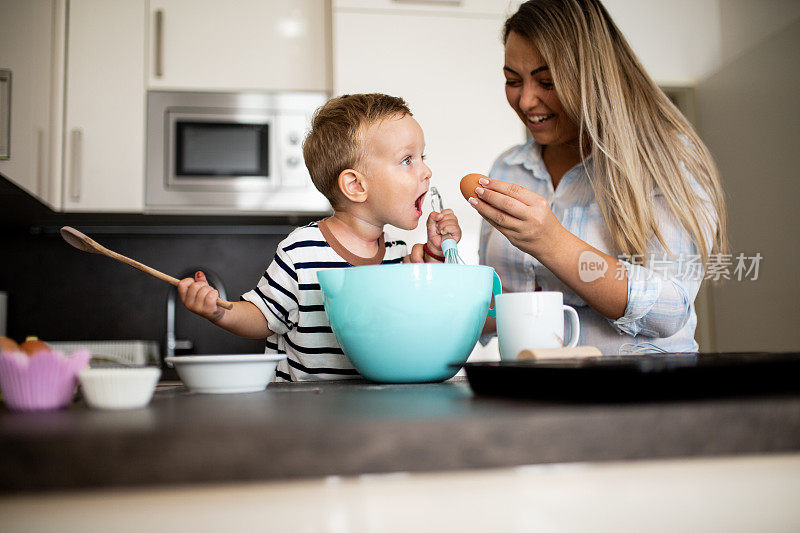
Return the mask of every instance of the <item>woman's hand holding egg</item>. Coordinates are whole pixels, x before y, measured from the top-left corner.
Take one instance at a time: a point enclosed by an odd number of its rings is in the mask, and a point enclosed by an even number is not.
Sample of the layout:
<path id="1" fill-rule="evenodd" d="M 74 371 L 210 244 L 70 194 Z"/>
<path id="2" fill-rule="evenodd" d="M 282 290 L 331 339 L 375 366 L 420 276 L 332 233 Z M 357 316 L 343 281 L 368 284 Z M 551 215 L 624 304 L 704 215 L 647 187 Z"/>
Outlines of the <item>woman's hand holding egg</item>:
<path id="1" fill-rule="evenodd" d="M 484 176 L 471 174 L 462 179 L 462 194 L 467 187 L 471 187 L 475 176 L 477 176 L 477 186 L 470 190 L 472 197 L 467 199 L 484 219 L 509 239 L 514 246 L 536 257 L 547 247 L 556 243 L 558 234 L 563 228 L 552 212 L 545 198 L 517 184 L 491 179 Z"/>

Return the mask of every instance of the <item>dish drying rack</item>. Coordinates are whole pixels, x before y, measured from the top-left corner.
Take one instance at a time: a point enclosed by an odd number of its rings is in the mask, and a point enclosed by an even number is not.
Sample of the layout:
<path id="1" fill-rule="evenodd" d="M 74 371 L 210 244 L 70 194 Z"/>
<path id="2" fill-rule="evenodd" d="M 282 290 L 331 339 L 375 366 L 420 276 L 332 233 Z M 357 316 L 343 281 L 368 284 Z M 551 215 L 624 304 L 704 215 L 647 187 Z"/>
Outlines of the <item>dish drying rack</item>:
<path id="1" fill-rule="evenodd" d="M 53 349 L 69 354 L 80 349 L 87 349 L 91 354 L 90 363 L 98 363 L 93 366 L 113 365 L 117 364 L 137 366 L 154 365 L 160 366 L 161 359 L 158 341 L 127 340 L 111 341 L 47 341 L 48 345 Z"/>

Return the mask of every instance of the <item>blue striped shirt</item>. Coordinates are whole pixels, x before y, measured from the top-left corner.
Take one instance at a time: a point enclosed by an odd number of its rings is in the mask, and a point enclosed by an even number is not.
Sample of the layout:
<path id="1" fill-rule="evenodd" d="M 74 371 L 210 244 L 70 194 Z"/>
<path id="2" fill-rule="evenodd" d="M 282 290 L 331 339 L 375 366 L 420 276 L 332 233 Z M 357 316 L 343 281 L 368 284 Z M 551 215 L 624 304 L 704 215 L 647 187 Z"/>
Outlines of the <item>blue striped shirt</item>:
<path id="1" fill-rule="evenodd" d="M 671 254 L 654 238 L 647 244 L 646 267 L 622 261 L 628 277 L 628 299 L 624 315 L 616 320 L 607 319 L 598 313 L 536 259 L 513 246 L 503 235 L 484 220 L 481 224 L 479 262 L 494 267 L 503 282 L 503 292 L 534 291 L 537 284 L 543 291 L 559 291 L 563 293 L 565 304 L 573 306 L 578 312 L 581 325 L 579 344 L 597 346 L 604 355 L 653 351 L 690 352 L 699 349 L 694 337 L 697 319 L 693 304 L 704 274 L 697 247 L 668 208 L 665 198 L 657 190 L 652 198 L 663 239 Z M 489 174 L 491 178 L 518 184 L 548 199 L 554 215 L 567 230 L 597 249 L 614 257 L 619 256 L 595 198 L 588 174 L 592 166 L 581 163 L 565 173 L 555 190 L 541 155 L 541 147 L 532 141 L 509 149 L 496 160 Z M 686 177 L 697 188 L 694 179 L 687 173 Z"/>
<path id="2" fill-rule="evenodd" d="M 387 241 L 381 236 L 377 255 L 371 258 L 358 257 L 344 248 L 328 230 L 324 220 L 296 229 L 279 244 L 274 257 L 254 289 L 243 295 L 241 299 L 255 304 L 266 318 L 273 335 L 267 338 L 265 354 L 287 354 L 287 359 L 278 363 L 275 379 L 289 381 L 326 380 L 346 379 L 360 376 L 346 357 L 334 336 L 324 308 L 322 294 L 316 274 L 320 269 L 341 268 L 373 264 L 399 264 L 407 253 L 404 241 Z"/>

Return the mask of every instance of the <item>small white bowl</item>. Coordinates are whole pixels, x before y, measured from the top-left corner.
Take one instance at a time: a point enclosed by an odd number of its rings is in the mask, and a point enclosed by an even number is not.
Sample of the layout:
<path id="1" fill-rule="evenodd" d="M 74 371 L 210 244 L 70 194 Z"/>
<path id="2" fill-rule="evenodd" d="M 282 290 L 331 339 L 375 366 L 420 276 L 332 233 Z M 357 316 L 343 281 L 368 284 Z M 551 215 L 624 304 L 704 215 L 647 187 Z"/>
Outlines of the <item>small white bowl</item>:
<path id="1" fill-rule="evenodd" d="M 84 398 L 90 407 L 98 409 L 135 409 L 145 407 L 150 401 L 161 373 L 161 369 L 154 367 L 141 367 L 139 368 L 91 368 L 81 371 L 78 375 Z"/>
<path id="2" fill-rule="evenodd" d="M 278 362 L 286 358 L 286 355 L 244 354 L 242 355 L 207 355 L 168 357 L 164 361 L 173 365 L 184 384 L 193 392 L 208 393 L 234 393 L 257 392 L 265 389 L 274 375 Z"/>

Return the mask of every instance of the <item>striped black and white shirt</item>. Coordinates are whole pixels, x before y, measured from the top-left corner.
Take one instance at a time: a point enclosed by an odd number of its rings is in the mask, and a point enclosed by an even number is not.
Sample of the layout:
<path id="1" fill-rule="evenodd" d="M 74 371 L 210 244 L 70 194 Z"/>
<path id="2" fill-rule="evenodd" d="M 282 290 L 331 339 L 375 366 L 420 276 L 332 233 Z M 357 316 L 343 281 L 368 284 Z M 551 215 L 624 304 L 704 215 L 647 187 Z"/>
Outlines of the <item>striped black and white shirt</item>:
<path id="1" fill-rule="evenodd" d="M 269 329 L 275 334 L 266 339 L 266 354 L 287 354 L 287 359 L 279 363 L 276 374 L 277 381 L 301 381 L 348 379 L 360 376 L 344 354 L 333 334 L 324 308 L 322 295 L 317 276 L 317 270 L 369 265 L 401 263 L 407 252 L 406 242 L 400 241 L 387 242 L 381 236 L 377 255 L 370 258 L 359 257 L 347 250 L 333 235 L 328 228 L 327 219 L 296 229 L 279 244 L 275 256 L 254 289 L 242 295 L 242 299 L 255 304 L 266 317 Z"/>

